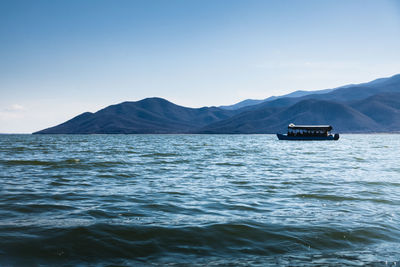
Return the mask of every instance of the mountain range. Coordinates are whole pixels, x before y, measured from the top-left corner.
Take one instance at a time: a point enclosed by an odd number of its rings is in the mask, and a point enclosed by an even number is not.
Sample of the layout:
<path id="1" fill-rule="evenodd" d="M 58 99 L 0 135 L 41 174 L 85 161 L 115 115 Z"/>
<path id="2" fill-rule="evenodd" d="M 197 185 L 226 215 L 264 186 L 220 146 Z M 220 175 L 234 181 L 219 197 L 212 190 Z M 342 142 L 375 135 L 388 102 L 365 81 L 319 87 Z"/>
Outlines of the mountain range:
<path id="1" fill-rule="evenodd" d="M 36 132 L 35 134 L 158 134 L 180 133 L 245 134 L 285 132 L 289 123 L 300 124 L 331 124 L 337 132 L 400 132 L 400 74 L 387 78 L 382 78 L 366 83 L 354 85 L 348 85 L 332 89 L 326 89 L 315 91 L 297 91 L 287 95 L 267 98 L 263 100 L 245 100 L 230 106 L 191 108 L 180 106 L 161 98 L 148 98 L 134 102 L 125 102 L 107 107 L 94 113 L 87 112 L 77 116 L 59 125 Z"/>

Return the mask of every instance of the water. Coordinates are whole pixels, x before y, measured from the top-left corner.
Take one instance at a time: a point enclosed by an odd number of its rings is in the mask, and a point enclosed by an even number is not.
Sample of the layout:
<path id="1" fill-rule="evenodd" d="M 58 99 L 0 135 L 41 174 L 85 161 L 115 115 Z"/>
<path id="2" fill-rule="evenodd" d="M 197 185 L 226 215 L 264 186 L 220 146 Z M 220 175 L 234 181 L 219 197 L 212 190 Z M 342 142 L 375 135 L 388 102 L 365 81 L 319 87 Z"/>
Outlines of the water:
<path id="1" fill-rule="evenodd" d="M 400 135 L 343 135 L 339 141 L 311 142 L 278 141 L 274 135 L 25 135 L 2 135 L 0 141 L 0 266 L 41 265 L 133 265 L 224 266 L 273 265 L 307 266 L 347 265 L 396 266 L 400 258 Z"/>

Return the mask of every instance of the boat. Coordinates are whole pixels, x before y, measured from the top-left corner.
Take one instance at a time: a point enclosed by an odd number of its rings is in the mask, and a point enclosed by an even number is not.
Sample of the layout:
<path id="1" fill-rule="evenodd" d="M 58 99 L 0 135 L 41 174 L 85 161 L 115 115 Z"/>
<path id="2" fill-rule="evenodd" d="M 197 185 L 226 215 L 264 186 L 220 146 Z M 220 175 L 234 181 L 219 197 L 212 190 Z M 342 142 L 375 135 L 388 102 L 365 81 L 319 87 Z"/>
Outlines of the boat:
<path id="1" fill-rule="evenodd" d="M 277 134 L 278 140 L 302 140 L 306 141 L 307 140 L 311 141 L 318 140 L 339 140 L 339 133 L 331 134 L 330 131 L 334 128 L 330 125 L 295 125 L 292 123 L 288 125 L 288 130 L 287 134 Z"/>

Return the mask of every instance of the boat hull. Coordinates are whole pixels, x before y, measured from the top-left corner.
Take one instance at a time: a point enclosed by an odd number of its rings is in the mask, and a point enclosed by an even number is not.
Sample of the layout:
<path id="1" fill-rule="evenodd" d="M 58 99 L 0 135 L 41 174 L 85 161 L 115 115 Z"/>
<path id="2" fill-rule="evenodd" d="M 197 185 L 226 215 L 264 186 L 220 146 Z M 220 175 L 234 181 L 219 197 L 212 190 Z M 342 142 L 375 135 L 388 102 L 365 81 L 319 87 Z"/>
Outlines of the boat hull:
<path id="1" fill-rule="evenodd" d="M 338 140 L 339 138 L 339 134 L 324 136 L 289 136 L 285 134 L 277 134 L 278 139 L 280 140 L 284 140 L 303 141 L 323 141 Z"/>

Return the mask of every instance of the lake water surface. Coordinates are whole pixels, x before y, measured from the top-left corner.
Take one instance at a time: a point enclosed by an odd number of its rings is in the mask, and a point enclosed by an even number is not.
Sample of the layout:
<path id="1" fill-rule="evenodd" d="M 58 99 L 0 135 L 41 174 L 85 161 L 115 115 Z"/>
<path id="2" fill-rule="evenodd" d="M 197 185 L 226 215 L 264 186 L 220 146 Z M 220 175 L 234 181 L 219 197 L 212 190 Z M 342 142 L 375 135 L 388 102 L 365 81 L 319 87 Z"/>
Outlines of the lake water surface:
<path id="1" fill-rule="evenodd" d="M 0 266 L 41 265 L 163 265 L 254 266 L 277 265 L 303 266 L 314 265 L 354 265 L 399 266 L 400 251 L 400 135 L 342 135 L 339 141 L 300 142 L 280 141 L 274 135 L 1 135 L 0 140 Z"/>

